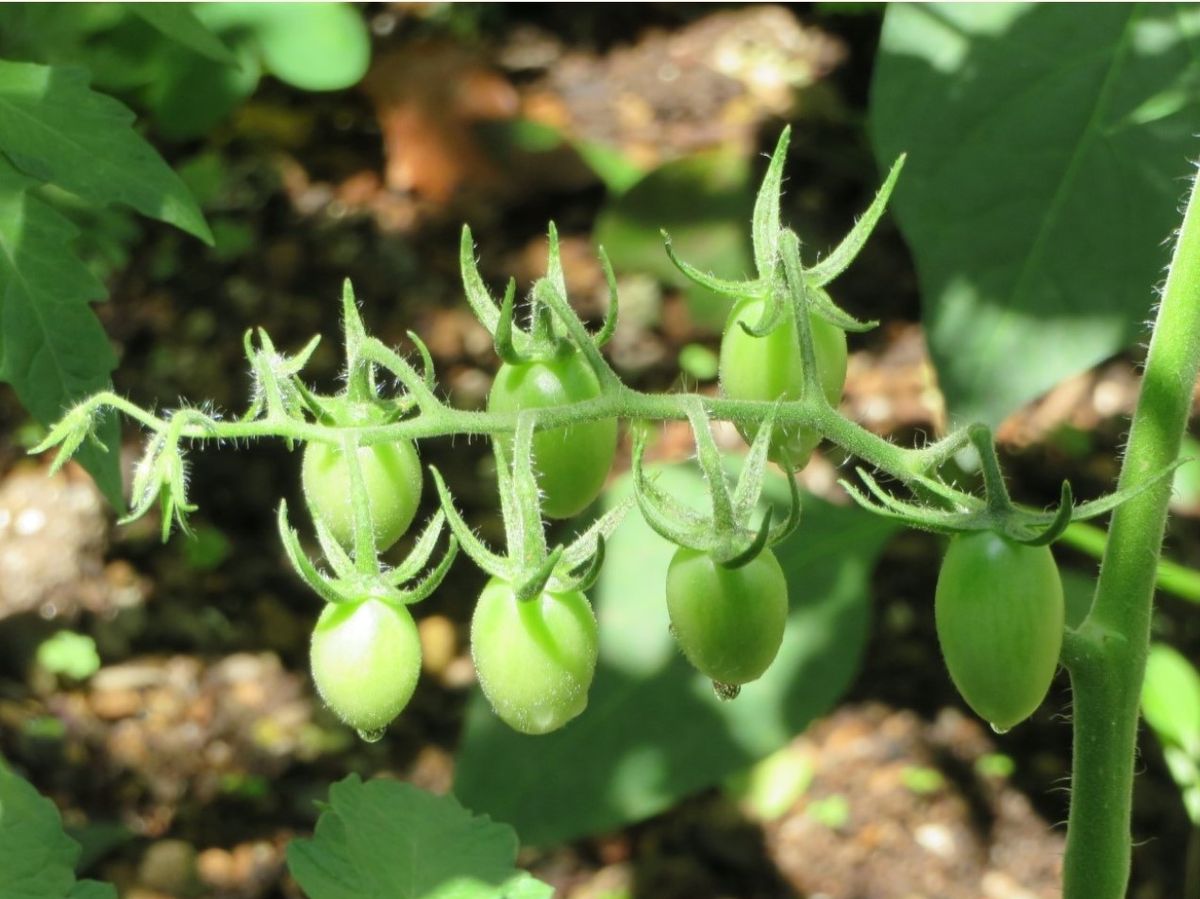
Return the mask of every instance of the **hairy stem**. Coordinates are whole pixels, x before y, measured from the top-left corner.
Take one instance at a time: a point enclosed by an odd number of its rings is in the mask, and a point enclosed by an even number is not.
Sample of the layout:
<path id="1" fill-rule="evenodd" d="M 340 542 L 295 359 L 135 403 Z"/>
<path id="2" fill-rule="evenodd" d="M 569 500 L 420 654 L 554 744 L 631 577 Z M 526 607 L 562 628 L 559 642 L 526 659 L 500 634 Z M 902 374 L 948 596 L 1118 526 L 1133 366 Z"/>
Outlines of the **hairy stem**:
<path id="1" fill-rule="evenodd" d="M 1148 647 L 1153 594 L 1171 487 L 1170 479 L 1162 479 L 1121 506 L 1114 513 L 1092 608 L 1064 657 L 1071 674 L 1074 700 L 1074 742 L 1073 779 L 1064 870 L 1064 899 L 1119 899 L 1126 894 L 1131 855 L 1131 802 L 1140 695 Z M 1172 463 L 1178 454 L 1200 365 L 1200 198 L 1194 181 L 1150 344 L 1140 397 L 1132 422 L 1129 443 L 1118 486 L 1122 488 L 1141 484 Z"/>

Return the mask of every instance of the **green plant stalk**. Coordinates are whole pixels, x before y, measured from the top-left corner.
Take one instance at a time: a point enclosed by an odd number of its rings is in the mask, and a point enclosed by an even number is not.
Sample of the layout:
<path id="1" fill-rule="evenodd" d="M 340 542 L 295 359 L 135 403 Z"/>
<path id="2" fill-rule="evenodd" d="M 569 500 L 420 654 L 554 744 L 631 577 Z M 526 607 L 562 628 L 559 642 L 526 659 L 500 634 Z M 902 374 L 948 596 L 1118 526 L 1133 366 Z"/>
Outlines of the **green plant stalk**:
<path id="1" fill-rule="evenodd" d="M 1119 899 L 1126 895 L 1131 853 L 1131 801 L 1141 689 L 1149 643 L 1153 592 L 1171 492 L 1171 481 L 1164 478 L 1114 511 L 1092 609 L 1078 630 L 1069 634 L 1063 653 L 1072 680 L 1074 734 L 1073 777 L 1064 869 L 1064 899 Z M 1148 351 L 1146 366 L 1118 489 L 1147 481 L 1177 458 L 1200 365 L 1200 192 L 1194 179 Z"/>
<path id="2" fill-rule="evenodd" d="M 1200 572 L 1166 559 L 1159 559 L 1155 582 L 1159 589 L 1191 602 L 1200 603 Z M 1098 559 L 1102 559 L 1108 542 L 1108 533 L 1101 528 L 1082 522 L 1074 522 L 1066 528 L 1061 538 L 1062 542 Z"/>

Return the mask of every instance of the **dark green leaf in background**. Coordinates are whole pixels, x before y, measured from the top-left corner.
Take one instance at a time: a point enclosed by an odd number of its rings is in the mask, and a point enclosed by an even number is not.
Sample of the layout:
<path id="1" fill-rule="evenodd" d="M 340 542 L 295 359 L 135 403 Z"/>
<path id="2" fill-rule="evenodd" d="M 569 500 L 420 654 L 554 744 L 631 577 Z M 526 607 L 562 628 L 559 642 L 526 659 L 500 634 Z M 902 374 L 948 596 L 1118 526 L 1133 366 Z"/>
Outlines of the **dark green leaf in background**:
<path id="1" fill-rule="evenodd" d="M 0 156 L 0 324 L 0 379 L 12 385 L 25 408 L 44 425 L 54 422 L 69 404 L 109 386 L 109 374 L 115 365 L 115 355 L 89 303 L 104 298 L 104 288 L 70 250 L 78 231 L 71 223 L 31 191 L 33 181 L 17 172 Z M 115 451 L 105 453 L 89 441 L 80 446 L 79 458 L 111 501 L 120 509 L 122 492 L 115 450 L 120 438 L 115 420 L 109 416 L 97 431 L 106 446 Z"/>
<path id="2" fill-rule="evenodd" d="M 955 418 L 993 424 L 1060 381 L 1141 339 L 1169 253 L 1165 240 L 1178 221 L 1178 206 L 1200 149 L 1196 135 L 1200 121 L 1200 6 L 1160 4 L 893 4 L 885 18 L 871 101 L 870 128 L 880 166 L 886 168 L 903 151 L 910 155 L 892 203 L 920 274 L 924 322 L 943 391 Z"/>
<path id="3" fill-rule="evenodd" d="M 745 686 L 736 701 L 719 702 L 709 682 L 686 663 L 669 633 L 664 591 L 666 569 L 675 548 L 649 529 L 636 513 L 630 515 L 608 542 L 608 559 L 594 594 L 601 634 L 601 662 L 585 713 L 561 730 L 539 738 L 517 734 L 495 718 L 480 694 L 471 706 L 456 771 L 455 793 L 469 806 L 512 824 L 528 844 L 547 845 L 648 817 L 777 749 L 833 704 L 856 672 L 867 634 L 869 610 L 868 584 L 874 560 L 896 525 L 855 508 L 840 508 L 806 497 L 804 518 L 797 533 L 776 549 L 788 580 L 791 610 L 786 636 L 778 657 L 764 678 Z M 663 472 L 661 486 L 680 497 L 701 498 L 704 484 L 696 471 L 679 467 Z M 629 491 L 627 482 L 606 495 L 610 504 Z M 780 479 L 772 480 L 781 500 L 786 494 Z"/>
<path id="4" fill-rule="evenodd" d="M 292 841 L 287 850 L 288 868 L 310 899 L 550 899 L 553 889 L 514 867 L 519 841 L 510 827 L 474 816 L 451 797 L 432 795 L 410 784 L 384 780 L 362 781 L 355 774 L 330 787 L 329 803 L 319 818 L 313 839 Z"/>

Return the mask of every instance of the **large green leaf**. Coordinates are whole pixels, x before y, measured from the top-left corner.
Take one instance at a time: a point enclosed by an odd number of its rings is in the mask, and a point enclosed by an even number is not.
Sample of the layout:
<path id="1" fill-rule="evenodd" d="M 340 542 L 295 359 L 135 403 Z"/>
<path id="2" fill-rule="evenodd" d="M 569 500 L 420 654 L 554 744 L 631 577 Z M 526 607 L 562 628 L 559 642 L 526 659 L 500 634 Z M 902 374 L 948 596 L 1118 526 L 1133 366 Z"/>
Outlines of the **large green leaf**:
<path id="1" fill-rule="evenodd" d="M 212 244 L 212 237 L 204 218 L 184 184 L 159 155 L 132 127 L 134 116 L 123 104 L 88 87 L 86 70 L 0 61 L 0 149 L 19 170 L 38 180 L 51 183 L 92 202 L 104 205 L 112 203 L 125 204 L 142 214 L 168 222 Z"/>
<path id="2" fill-rule="evenodd" d="M 1177 208 L 1200 148 L 1195 136 L 1200 115 L 1199 6 L 1128 4 L 893 4 L 887 10 L 874 77 L 869 124 L 878 159 L 885 168 L 902 151 L 910 155 L 892 203 L 919 270 L 926 330 L 943 391 L 956 417 L 993 423 L 1063 379 L 1130 345 L 1141 337 L 1170 248 L 1164 242 L 1178 221 Z"/>
<path id="3" fill-rule="evenodd" d="M 432 795 L 409 784 L 383 780 L 363 782 L 355 774 L 330 787 L 329 804 L 320 816 L 313 839 L 292 841 L 287 850 L 288 868 L 310 899 L 549 899 L 553 889 L 514 867 L 519 842 L 510 827 L 474 816 L 451 797 Z"/>
<path id="4" fill-rule="evenodd" d="M 89 303 L 104 297 L 103 287 L 70 250 L 78 232 L 75 226 L 29 189 L 34 184 L 0 157 L 0 379 L 12 385 L 25 408 L 43 424 L 52 424 L 71 403 L 109 386 L 109 375 L 117 360 Z M 85 441 L 78 456 L 111 501 L 120 508 L 122 493 L 116 450 L 120 438 L 114 417 L 107 417 L 97 431 L 108 451 Z"/>
<path id="5" fill-rule="evenodd" d="M 115 899 L 116 893 L 112 886 L 91 881 L 75 882 L 74 870 L 80 851 L 80 846 L 63 831 L 61 816 L 54 803 L 38 794 L 34 787 L 11 771 L 0 760 L 0 895 L 9 899 L 61 899 L 68 896 L 72 899 Z"/>
<path id="6" fill-rule="evenodd" d="M 455 793 L 468 805 L 513 824 L 527 843 L 545 845 L 650 816 L 778 748 L 834 703 L 857 670 L 867 631 L 869 578 L 875 557 L 896 525 L 855 508 L 840 508 L 806 498 L 804 519 L 797 534 L 776 549 L 789 584 L 791 611 L 784 643 L 770 671 L 730 702 L 717 701 L 711 684 L 686 663 L 669 634 L 663 587 L 674 547 L 651 531 L 634 512 L 612 537 L 596 595 L 602 656 L 587 710 L 562 730 L 540 738 L 520 735 L 499 722 L 479 695 L 471 705 L 456 771 Z M 677 468 L 663 472 L 660 484 L 679 497 L 701 497 L 704 483 L 695 471 Z M 610 504 L 629 492 L 627 482 L 606 497 Z"/>

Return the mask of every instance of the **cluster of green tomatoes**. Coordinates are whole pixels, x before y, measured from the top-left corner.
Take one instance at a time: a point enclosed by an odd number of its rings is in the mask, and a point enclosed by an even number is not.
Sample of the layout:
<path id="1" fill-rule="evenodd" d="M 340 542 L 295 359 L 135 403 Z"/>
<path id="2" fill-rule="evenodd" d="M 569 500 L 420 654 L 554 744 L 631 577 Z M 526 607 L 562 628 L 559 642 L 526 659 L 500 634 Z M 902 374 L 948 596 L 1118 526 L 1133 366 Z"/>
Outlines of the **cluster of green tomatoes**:
<path id="1" fill-rule="evenodd" d="M 543 590 L 521 599 L 514 583 L 493 576 L 478 598 L 470 628 L 471 651 L 481 688 L 499 717 L 518 731 L 539 735 L 559 728 L 584 710 L 598 658 L 598 627 L 592 607 L 582 590 Z M 782 643 L 788 609 L 786 580 L 771 548 L 758 545 L 750 555 L 730 561 L 698 547 L 680 545 L 669 566 L 665 590 L 672 632 L 686 658 L 726 696 L 763 675 Z M 422 661 L 418 631 L 407 605 L 369 596 L 357 602 L 330 602 L 320 616 L 311 643 L 312 672 L 321 697 L 342 720 L 366 735 L 376 734 L 406 706 L 414 691 Z M 617 419 L 606 418 L 534 432 L 531 458 L 543 516 L 559 519 L 576 517 L 599 497 L 613 464 L 618 442 Z M 748 300 L 735 307 L 721 345 L 720 368 L 724 395 L 730 398 L 765 402 L 798 398 L 804 385 L 795 327 L 784 321 L 763 337 L 754 337 L 739 324 L 762 318 L 763 300 Z M 586 402 L 602 396 L 601 384 L 581 351 L 562 341 L 548 355 L 502 363 L 488 397 L 488 411 L 514 413 Z M 422 494 L 422 467 L 414 442 L 405 439 L 357 447 L 357 463 L 367 499 L 374 546 L 380 553 L 390 548 L 411 528 Z M 345 451 L 331 443 L 309 442 L 301 468 L 304 493 L 312 517 L 348 552 L 355 546 L 353 484 Z M 844 332 L 813 317 L 821 379 L 829 400 L 838 401 L 845 375 L 847 354 Z M 821 437 L 806 428 L 779 428 L 770 437 L 771 458 L 806 461 Z M 512 438 L 499 438 L 511 451 Z"/>
<path id="2" fill-rule="evenodd" d="M 1000 732 L 1027 717 L 1044 699 L 1058 662 L 1063 630 L 1063 597 L 1055 562 L 1046 546 L 1025 546 L 989 530 L 955 535 L 940 571 L 935 604 L 938 635 L 951 676 L 968 703 Z M 523 596 L 514 580 L 493 575 L 478 598 L 470 629 L 471 652 L 481 688 L 498 717 L 519 732 L 541 734 L 556 730 L 584 711 L 598 659 L 598 623 L 583 589 L 540 588 Z M 665 592 L 672 633 L 686 658 L 727 699 L 766 672 L 781 646 L 788 614 L 788 582 L 769 542 L 767 525 L 736 552 L 720 552 L 692 543 L 651 508 L 654 492 L 638 497 L 651 524 L 680 544 L 668 567 Z M 422 663 L 419 634 L 407 605 L 369 596 L 357 601 L 329 603 L 318 620 L 311 644 L 312 673 L 321 697 L 341 719 L 367 737 L 377 735 L 410 702 Z M 747 298 L 735 303 L 720 345 L 720 385 L 724 398 L 765 403 L 799 400 L 805 388 L 802 342 L 792 315 L 760 335 L 752 329 L 768 316 L 764 298 Z M 609 417 L 532 432 L 529 462 L 537 484 L 540 517 L 571 518 L 590 506 L 604 487 L 619 443 L 617 419 Z M 487 411 L 517 413 L 584 403 L 601 398 L 603 387 L 584 352 L 560 339 L 526 358 L 510 352 L 494 378 Z M 422 468 L 414 442 L 406 439 L 356 448 L 375 548 L 382 552 L 396 543 L 412 524 L 422 493 Z M 334 445 L 312 441 L 305 450 L 302 468 L 304 493 L 313 518 L 348 551 L 355 545 L 353 486 L 346 455 Z M 816 314 L 808 316 L 812 353 L 825 402 L 839 402 L 848 362 L 845 332 Z M 767 436 L 754 442 L 774 461 L 790 470 L 804 466 L 822 436 L 812 428 L 766 424 Z M 513 450 L 512 435 L 496 438 L 504 461 Z M 693 420 L 699 443 L 705 419 Z"/>
<path id="3" fill-rule="evenodd" d="M 1067 484 L 1057 513 L 1019 509 L 1009 501 L 987 429 L 970 428 L 940 440 L 943 451 L 902 450 L 836 415 L 848 367 L 846 331 L 868 329 L 835 305 L 824 288 L 851 263 L 882 214 L 904 160 L 895 164 L 871 206 L 835 250 L 809 267 L 802 265 L 799 237 L 780 224 L 780 195 L 789 133 L 784 130 L 758 195 L 751 230 L 757 276 L 739 283 L 716 278 L 667 253 L 685 275 L 733 304 L 719 347 L 720 397 L 644 395 L 624 385 L 599 350 L 617 325 L 616 279 L 601 252 L 611 303 L 602 329 L 593 335 L 569 306 L 554 227 L 547 275 L 532 286 L 525 329 L 514 323 L 514 282 L 497 304 L 477 271 L 470 232 L 464 228 L 461 261 L 466 299 L 493 337 L 500 362 L 484 413 L 455 410 L 437 398 L 431 358 L 415 334 L 424 373 L 365 331 L 349 284 L 343 297 L 347 388 L 335 396 L 315 396 L 298 376 L 317 341 L 290 357 L 278 353 L 263 330 L 245 341 L 255 383 L 250 409 L 235 422 L 185 408 L 161 420 L 111 393 L 97 394 L 66 414 L 36 451 L 59 445 L 59 466 L 90 436 L 104 407 L 118 408 L 154 430 L 134 478 L 132 519 L 162 502 L 164 535 L 190 511 L 181 442 L 273 436 L 304 441 L 302 488 L 329 571 L 320 571 L 306 556 L 281 504 L 279 522 L 284 548 L 296 571 L 327 603 L 313 631 L 311 659 L 315 684 L 330 709 L 367 739 L 377 739 L 414 694 L 422 662 L 419 634 L 409 608 L 437 589 L 460 548 L 490 577 L 472 613 L 471 651 L 481 687 L 498 716 L 518 731 L 537 735 L 555 730 L 583 712 L 598 661 L 598 626 L 586 593 L 600 571 L 606 539 L 633 503 L 618 504 L 565 546 L 548 547 L 543 519 L 575 517 L 597 500 L 615 460 L 619 420 L 633 421 L 633 497 L 648 525 L 677 546 L 663 585 L 672 633 L 685 656 L 726 699 L 763 675 L 779 652 L 788 615 L 788 583 L 772 548 L 799 522 L 800 502 L 794 471 L 804 466 L 823 435 L 911 488 L 920 502 L 900 501 L 859 468 L 861 487 L 842 481 L 853 498 L 873 511 L 952 536 L 935 591 L 936 627 L 950 675 L 969 705 L 1001 731 L 1026 718 L 1045 697 L 1058 663 L 1063 636 L 1063 595 L 1049 544 L 1071 520 L 1102 514 L 1126 498 L 1119 493 L 1075 508 Z M 441 505 L 402 563 L 387 568 L 379 557 L 407 534 L 420 503 L 424 474 L 413 437 L 486 433 L 495 452 L 506 547 L 502 553 L 485 546 L 461 517 L 438 471 L 431 469 Z M 711 500 L 711 515 L 702 515 L 660 489 L 642 466 L 648 422 L 688 418 Z M 942 482 L 938 466 L 970 440 L 982 458 L 986 499 Z M 710 416 L 734 421 L 751 448 L 731 491 L 710 428 Z M 754 525 L 768 460 L 786 472 L 792 501 L 787 520 L 773 523 L 770 510 Z M 450 548 L 429 573 L 421 575 L 447 525 Z M 398 396 L 381 396 L 379 373 L 398 379 L 406 389 Z"/>

